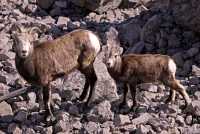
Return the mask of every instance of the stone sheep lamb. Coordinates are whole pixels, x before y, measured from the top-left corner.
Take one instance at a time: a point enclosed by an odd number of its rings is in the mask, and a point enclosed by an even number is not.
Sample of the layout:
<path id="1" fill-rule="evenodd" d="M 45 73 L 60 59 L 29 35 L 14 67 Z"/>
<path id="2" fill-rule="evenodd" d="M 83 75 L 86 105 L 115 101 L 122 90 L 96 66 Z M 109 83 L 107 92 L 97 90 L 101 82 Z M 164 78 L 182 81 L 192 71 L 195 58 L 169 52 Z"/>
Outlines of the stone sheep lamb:
<path id="1" fill-rule="evenodd" d="M 180 93 L 183 97 L 186 103 L 186 106 L 190 104 L 191 100 L 184 87 L 175 77 L 176 69 L 176 65 L 174 61 L 168 56 L 167 55 L 153 54 L 130 54 L 122 55 L 123 49 L 120 45 L 119 41 L 117 38 L 117 31 L 111 30 L 111 32 L 108 38 L 107 46 L 103 46 L 103 50 L 105 51 L 105 61 L 104 61 L 110 74 L 115 80 L 123 83 L 125 88 L 124 91 L 124 95 L 122 103 L 121 102 L 120 107 L 126 104 L 126 96 L 129 89 L 132 96 L 133 102 L 133 107 L 137 105 L 136 96 L 136 87 L 138 84 L 147 83 L 160 82 L 169 87 L 171 88 L 169 97 L 166 101 L 166 103 L 173 102 L 175 101 L 175 96 L 176 91 Z M 114 38 L 113 40 L 110 38 Z"/>
<path id="2" fill-rule="evenodd" d="M 43 90 L 43 96 L 46 113 L 46 117 L 47 121 L 51 121 L 55 119 L 51 110 L 51 89 L 50 82 L 61 76 L 66 75 L 76 69 L 81 70 L 79 71 L 85 75 L 86 80 L 83 91 L 79 99 L 80 101 L 84 100 L 87 94 L 90 85 L 90 89 L 89 96 L 86 103 L 87 105 L 91 97 L 94 86 L 97 79 L 96 75 L 94 71 L 93 64 L 96 56 L 100 50 L 100 41 L 98 37 L 92 32 L 88 30 L 79 29 L 73 31 L 58 38 L 54 40 L 48 41 L 44 41 L 38 44 L 36 31 L 40 29 L 34 28 L 25 28 L 15 25 L 15 30 L 12 35 L 13 39 L 14 39 L 14 43 L 13 47 L 16 54 L 15 60 L 17 69 L 19 73 L 27 82 L 41 86 Z"/>

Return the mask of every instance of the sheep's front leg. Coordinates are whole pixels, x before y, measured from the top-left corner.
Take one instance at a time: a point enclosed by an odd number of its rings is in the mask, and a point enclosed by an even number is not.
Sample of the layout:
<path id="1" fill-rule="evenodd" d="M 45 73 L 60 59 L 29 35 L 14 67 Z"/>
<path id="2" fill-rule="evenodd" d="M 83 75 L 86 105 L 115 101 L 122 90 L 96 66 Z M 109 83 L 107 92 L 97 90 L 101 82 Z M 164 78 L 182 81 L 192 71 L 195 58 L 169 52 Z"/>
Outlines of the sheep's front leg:
<path id="1" fill-rule="evenodd" d="M 51 100 L 52 102 L 51 93 L 51 88 L 49 83 L 47 87 L 46 85 L 43 89 L 43 97 L 46 113 L 46 121 L 48 122 L 53 121 L 51 122 L 55 121 L 55 117 L 53 115 L 51 108 Z"/>
<path id="2" fill-rule="evenodd" d="M 79 98 L 78 99 L 79 101 L 83 101 L 86 97 L 89 89 L 89 80 L 86 76 L 86 79 L 84 87 L 82 92 Z"/>

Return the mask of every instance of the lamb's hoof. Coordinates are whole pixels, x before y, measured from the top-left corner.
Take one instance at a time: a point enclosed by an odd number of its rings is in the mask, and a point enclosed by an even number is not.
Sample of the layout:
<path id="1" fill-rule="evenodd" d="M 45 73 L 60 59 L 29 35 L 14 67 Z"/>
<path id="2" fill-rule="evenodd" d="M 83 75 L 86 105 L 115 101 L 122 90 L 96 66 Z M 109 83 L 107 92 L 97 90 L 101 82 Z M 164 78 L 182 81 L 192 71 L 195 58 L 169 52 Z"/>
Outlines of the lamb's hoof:
<path id="1" fill-rule="evenodd" d="M 50 116 L 50 115 L 46 117 L 46 122 L 47 126 L 54 124 L 56 122 L 56 118 L 54 116 Z"/>
<path id="2" fill-rule="evenodd" d="M 176 101 L 168 98 L 165 102 L 165 104 L 174 104 L 175 102 Z"/>

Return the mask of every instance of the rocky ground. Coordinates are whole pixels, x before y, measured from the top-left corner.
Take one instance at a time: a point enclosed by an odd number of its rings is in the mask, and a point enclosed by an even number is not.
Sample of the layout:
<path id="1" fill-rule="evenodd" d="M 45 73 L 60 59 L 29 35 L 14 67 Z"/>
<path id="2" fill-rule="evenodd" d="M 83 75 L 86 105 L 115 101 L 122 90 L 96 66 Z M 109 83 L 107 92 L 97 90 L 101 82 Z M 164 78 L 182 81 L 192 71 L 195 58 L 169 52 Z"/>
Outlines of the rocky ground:
<path id="1" fill-rule="evenodd" d="M 35 0 L 0 0 L 0 95 L 4 95 L 8 93 L 24 86 L 24 82 L 17 72 L 15 68 L 14 60 L 15 54 L 11 51 L 13 42 L 11 35 L 11 26 L 16 22 L 29 26 L 37 26 L 43 31 L 40 35 L 41 40 L 51 40 L 77 28 L 84 28 L 89 29 L 97 33 L 104 44 L 107 42 L 106 33 L 111 26 L 115 27 L 118 31 L 121 44 L 127 52 L 124 53 L 158 53 L 170 55 L 175 61 L 178 67 L 177 73 L 177 77 L 186 88 L 192 100 L 192 104 L 189 109 L 183 110 L 184 102 L 180 95 L 177 96 L 175 104 L 165 104 L 164 102 L 169 94 L 169 89 L 163 85 L 153 84 L 143 84 L 138 86 L 137 97 L 139 105 L 134 111 L 129 109 L 132 102 L 130 95 L 128 98 L 128 106 L 122 109 L 118 108 L 123 89 L 119 84 L 117 89 L 114 82 L 111 78 L 106 70 L 105 66 L 101 61 L 102 55 L 100 54 L 94 64 L 98 77 L 98 82 L 96 86 L 95 95 L 89 109 L 84 109 L 84 104 L 80 102 L 72 102 L 72 100 L 79 96 L 82 90 L 85 78 L 80 72 L 76 71 L 72 73 L 67 77 L 54 82 L 53 99 L 55 103 L 54 108 L 54 112 L 57 120 L 54 125 L 46 126 L 43 120 L 44 115 L 39 113 L 39 103 L 37 97 L 37 88 L 32 90 L 26 94 L 6 100 L 0 103 L 0 133 L 29 134 L 42 133 L 46 134 L 57 133 L 61 134 L 74 133 L 94 133 L 107 134 L 111 133 L 156 134 L 200 134 L 200 128 L 200 53 L 200 39 L 197 30 L 200 27 L 197 13 L 200 8 L 196 8 L 199 1 L 191 0 L 191 3 L 181 0 L 173 1 L 172 5 L 166 2 L 155 0 L 144 0 L 144 5 L 136 0 L 119 0 L 107 2 L 105 0 L 98 4 L 88 0 L 80 2 L 79 0 L 38 0 L 38 4 Z M 193 8 L 185 12 L 191 5 Z"/>

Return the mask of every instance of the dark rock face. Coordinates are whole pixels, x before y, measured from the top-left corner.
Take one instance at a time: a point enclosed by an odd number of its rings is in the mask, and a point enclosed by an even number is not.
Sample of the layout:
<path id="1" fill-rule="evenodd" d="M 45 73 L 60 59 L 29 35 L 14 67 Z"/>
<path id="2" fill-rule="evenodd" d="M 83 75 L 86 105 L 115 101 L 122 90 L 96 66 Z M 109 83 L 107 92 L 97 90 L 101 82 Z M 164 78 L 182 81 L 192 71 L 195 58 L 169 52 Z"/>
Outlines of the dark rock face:
<path id="1" fill-rule="evenodd" d="M 173 15 L 175 19 L 176 23 L 182 26 L 184 26 L 191 29 L 192 31 L 199 32 L 200 30 L 200 25 L 199 21 L 200 17 L 198 13 L 200 12 L 200 9 L 198 8 L 200 3 L 198 2 L 200 1 L 193 0 L 189 1 L 181 0 L 171 0 L 171 1 L 170 5 L 173 11 Z"/>

